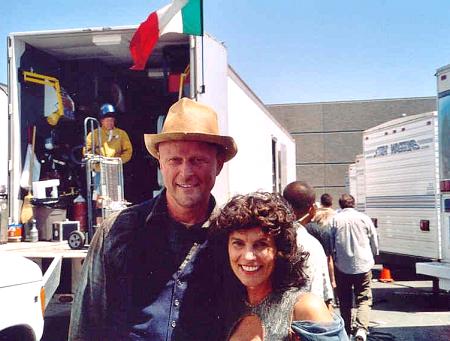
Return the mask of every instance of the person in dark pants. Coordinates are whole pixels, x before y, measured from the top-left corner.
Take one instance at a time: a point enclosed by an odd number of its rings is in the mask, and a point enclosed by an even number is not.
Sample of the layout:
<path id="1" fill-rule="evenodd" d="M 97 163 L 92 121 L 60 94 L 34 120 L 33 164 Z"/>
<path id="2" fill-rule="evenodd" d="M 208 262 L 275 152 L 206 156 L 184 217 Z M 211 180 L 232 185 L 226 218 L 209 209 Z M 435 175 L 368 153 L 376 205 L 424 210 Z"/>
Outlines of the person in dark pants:
<path id="1" fill-rule="evenodd" d="M 165 186 L 164 190 L 154 198 L 133 206 L 107 218 L 95 233 L 85 260 L 72 307 L 69 340 L 190 340 L 195 341 L 216 340 L 219 334 L 220 318 L 216 310 L 216 295 L 223 294 L 214 290 L 214 273 L 209 266 L 207 235 L 210 217 L 215 207 L 215 201 L 211 191 L 224 163 L 233 158 L 238 151 L 232 137 L 219 135 L 217 115 L 210 107 L 183 97 L 170 108 L 161 133 L 145 135 L 145 144 L 150 154 L 158 160 Z"/>
<path id="2" fill-rule="evenodd" d="M 350 334 L 354 331 L 355 339 L 358 341 L 366 341 L 368 332 L 369 316 L 372 303 L 372 297 L 371 284 L 372 274 L 371 270 L 374 264 L 374 255 L 378 255 L 378 239 L 376 230 L 370 218 L 366 215 L 354 209 L 355 203 L 354 197 L 348 194 L 343 194 L 339 200 L 339 204 L 342 210 L 333 217 L 331 228 L 331 241 L 334 254 L 336 282 L 341 314 L 344 320 L 347 333 Z M 354 330 L 351 323 L 352 322 L 351 313 L 353 298 L 354 293 L 357 311 Z"/>

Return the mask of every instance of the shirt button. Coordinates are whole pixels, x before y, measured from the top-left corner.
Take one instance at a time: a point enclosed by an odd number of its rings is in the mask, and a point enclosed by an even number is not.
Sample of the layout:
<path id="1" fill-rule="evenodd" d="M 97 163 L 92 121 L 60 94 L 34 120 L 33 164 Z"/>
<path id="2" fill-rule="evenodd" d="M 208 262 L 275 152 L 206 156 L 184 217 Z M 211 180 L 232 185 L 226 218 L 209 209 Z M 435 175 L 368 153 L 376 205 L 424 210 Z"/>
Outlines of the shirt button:
<path id="1" fill-rule="evenodd" d="M 178 299 L 176 299 L 174 300 L 174 304 L 177 308 L 178 307 L 180 303 Z"/>
<path id="2" fill-rule="evenodd" d="M 176 327 L 176 323 L 177 322 L 173 321 L 172 320 L 171 325 L 174 329 Z"/>

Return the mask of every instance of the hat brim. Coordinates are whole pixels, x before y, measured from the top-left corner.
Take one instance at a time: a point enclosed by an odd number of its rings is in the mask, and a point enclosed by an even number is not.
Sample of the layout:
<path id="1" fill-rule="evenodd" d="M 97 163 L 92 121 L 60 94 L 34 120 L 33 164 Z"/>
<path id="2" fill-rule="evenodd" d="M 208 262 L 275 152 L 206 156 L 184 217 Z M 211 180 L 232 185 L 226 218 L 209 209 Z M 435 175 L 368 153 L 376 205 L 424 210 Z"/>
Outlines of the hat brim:
<path id="1" fill-rule="evenodd" d="M 163 142 L 174 141 L 191 141 L 211 143 L 220 146 L 222 150 L 222 154 L 224 158 L 224 163 L 230 160 L 237 154 L 237 147 L 235 143 L 233 138 L 228 136 L 214 135 L 198 133 L 186 133 L 180 132 L 178 133 L 171 133 L 149 134 L 144 134 L 144 139 L 146 147 L 148 151 L 151 155 L 157 159 L 159 159 L 158 144 Z"/>

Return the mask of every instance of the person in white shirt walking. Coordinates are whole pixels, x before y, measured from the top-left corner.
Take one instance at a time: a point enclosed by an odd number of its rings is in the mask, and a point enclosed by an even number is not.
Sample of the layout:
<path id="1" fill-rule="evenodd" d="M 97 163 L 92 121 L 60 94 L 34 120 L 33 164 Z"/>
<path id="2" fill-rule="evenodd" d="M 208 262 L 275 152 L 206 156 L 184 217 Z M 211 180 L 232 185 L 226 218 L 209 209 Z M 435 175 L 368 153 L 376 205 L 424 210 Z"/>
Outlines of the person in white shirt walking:
<path id="1" fill-rule="evenodd" d="M 319 240 L 308 232 L 305 226 L 312 221 L 315 214 L 315 191 L 310 185 L 302 181 L 296 181 L 287 185 L 283 192 L 283 196 L 293 208 L 297 221 L 294 223 L 297 228 L 297 246 L 310 254 L 305 263 L 305 272 L 308 277 L 307 286 L 311 292 L 323 298 L 329 309 L 333 310 L 333 303 L 334 295 L 332 286 L 330 280 L 328 269 L 327 257 L 323 247 Z M 329 247 L 329 235 L 327 241 Z"/>
<path id="2" fill-rule="evenodd" d="M 334 257 L 337 291 L 340 304 L 340 311 L 345 323 L 345 327 L 348 334 L 354 333 L 356 341 L 366 341 L 368 332 L 369 316 L 372 304 L 372 297 L 371 284 L 372 274 L 371 270 L 374 264 L 374 255 L 378 255 L 378 239 L 376 230 L 372 221 L 368 216 L 354 209 L 355 205 L 355 199 L 349 194 L 343 194 L 339 200 L 339 204 L 342 210 L 334 216 L 331 226 L 331 241 Z M 354 293 L 357 311 L 355 317 L 355 328 L 352 329 L 351 320 L 351 313 L 353 298 Z"/>

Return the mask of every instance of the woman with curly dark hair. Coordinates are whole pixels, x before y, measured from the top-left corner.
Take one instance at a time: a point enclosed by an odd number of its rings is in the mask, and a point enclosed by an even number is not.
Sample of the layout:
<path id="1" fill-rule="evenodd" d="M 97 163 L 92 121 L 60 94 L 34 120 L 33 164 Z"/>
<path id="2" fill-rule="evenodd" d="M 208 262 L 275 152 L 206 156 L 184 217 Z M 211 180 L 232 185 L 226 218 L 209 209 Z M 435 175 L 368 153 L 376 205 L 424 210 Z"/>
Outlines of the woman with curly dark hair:
<path id="1" fill-rule="evenodd" d="M 230 200 L 212 222 L 212 240 L 216 253 L 216 260 L 225 273 L 223 284 L 227 291 L 223 304 L 224 309 L 227 340 L 235 341 L 260 340 L 300 340 L 347 340 L 341 318 L 330 313 L 322 299 L 302 290 L 306 279 L 303 270 L 303 264 L 307 254 L 297 249 L 296 232 L 293 223 L 295 218 L 288 204 L 280 195 L 262 192 L 258 192 L 245 195 L 238 195 Z"/>

